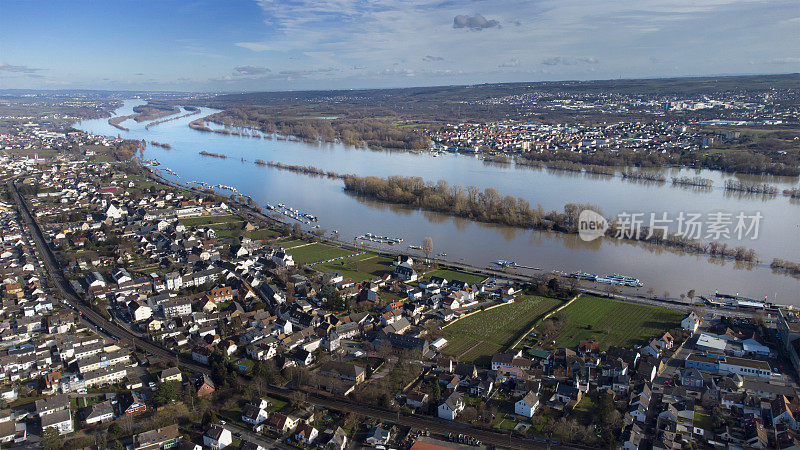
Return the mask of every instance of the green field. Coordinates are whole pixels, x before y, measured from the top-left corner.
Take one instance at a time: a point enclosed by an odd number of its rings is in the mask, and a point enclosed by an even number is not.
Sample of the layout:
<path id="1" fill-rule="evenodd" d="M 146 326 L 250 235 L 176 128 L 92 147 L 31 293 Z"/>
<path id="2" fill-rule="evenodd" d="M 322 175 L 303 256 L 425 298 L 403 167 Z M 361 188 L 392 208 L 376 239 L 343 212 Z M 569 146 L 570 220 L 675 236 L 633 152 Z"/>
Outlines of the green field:
<path id="1" fill-rule="evenodd" d="M 450 343 L 443 349 L 443 353 L 453 356 L 460 361 L 487 365 L 493 354 L 502 351 L 515 342 L 521 333 L 525 332 L 543 315 L 562 304 L 562 300 L 533 296 L 520 296 L 515 303 L 499 306 L 492 309 L 477 313 L 454 322 L 443 329 L 443 335 Z"/>
<path id="2" fill-rule="evenodd" d="M 679 325 L 684 314 L 678 311 L 588 296 L 582 296 L 563 310 L 567 318 L 567 323 L 559 332 L 556 338 L 556 347 L 576 347 L 580 340 L 595 340 L 601 343 L 601 347 L 606 348 L 610 345 L 627 347 L 646 342 Z"/>
<path id="3" fill-rule="evenodd" d="M 313 268 L 323 273 L 337 271 L 341 272 L 344 278 L 349 278 L 357 282 L 368 280 L 392 271 L 391 260 L 387 258 L 368 253 L 366 253 L 331 262 L 315 265 Z"/>
<path id="4" fill-rule="evenodd" d="M 441 270 L 437 270 L 427 273 L 423 278 L 423 280 L 436 276 L 443 278 L 449 281 L 456 280 L 471 284 L 481 283 L 486 277 L 484 276 L 471 274 L 464 272 L 443 269 Z"/>
<path id="5" fill-rule="evenodd" d="M 316 243 L 311 244 L 298 247 L 289 250 L 296 264 L 301 265 L 314 263 L 322 261 L 326 261 L 335 258 L 351 255 L 353 251 L 331 246 L 326 244 Z"/>
<path id="6" fill-rule="evenodd" d="M 179 221 L 188 227 L 205 225 L 212 224 L 227 224 L 239 222 L 243 222 L 243 219 L 237 215 L 220 215 L 218 216 L 211 216 L 195 217 L 179 219 Z"/>
<path id="7" fill-rule="evenodd" d="M 310 242 L 299 239 L 291 239 L 287 240 L 283 240 L 275 243 L 283 248 L 288 250 L 288 249 L 309 243 Z"/>
<path id="8" fill-rule="evenodd" d="M 264 240 L 274 238 L 280 236 L 280 232 L 276 230 L 268 228 L 263 228 L 250 231 L 244 231 L 243 235 L 253 240 Z"/>

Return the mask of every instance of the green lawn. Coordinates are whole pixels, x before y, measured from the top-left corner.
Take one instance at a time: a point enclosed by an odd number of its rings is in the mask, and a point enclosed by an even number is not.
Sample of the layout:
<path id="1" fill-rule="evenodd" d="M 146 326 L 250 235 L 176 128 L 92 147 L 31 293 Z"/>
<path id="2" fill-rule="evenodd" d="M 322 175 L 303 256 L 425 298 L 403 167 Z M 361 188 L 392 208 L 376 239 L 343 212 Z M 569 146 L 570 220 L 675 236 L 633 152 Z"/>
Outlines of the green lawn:
<path id="1" fill-rule="evenodd" d="M 353 251 L 331 246 L 326 244 L 318 243 L 314 243 L 296 248 L 289 250 L 296 264 L 300 265 L 314 263 L 322 261 L 326 261 L 335 258 L 351 255 Z"/>
<path id="2" fill-rule="evenodd" d="M 212 224 L 225 224 L 239 222 L 243 222 L 243 219 L 237 215 L 220 215 L 218 216 L 211 216 L 195 217 L 179 219 L 181 223 L 188 227 L 205 225 Z"/>
<path id="3" fill-rule="evenodd" d="M 297 246 L 307 244 L 308 242 L 303 240 L 297 239 L 291 239 L 287 240 L 277 241 L 276 244 L 279 245 L 285 249 L 290 249 Z"/>
<path id="4" fill-rule="evenodd" d="M 262 240 L 274 238 L 280 236 L 280 232 L 276 230 L 272 229 L 265 228 L 263 229 L 259 229 L 252 231 L 245 231 L 243 234 L 253 240 Z"/>
<path id="5" fill-rule="evenodd" d="M 694 416 L 694 421 L 693 423 L 694 427 L 700 428 L 706 430 L 712 430 L 714 429 L 712 420 L 710 416 L 704 413 L 700 412 L 696 408 Z"/>
<path id="6" fill-rule="evenodd" d="M 509 346 L 523 333 L 533 325 L 536 320 L 563 303 L 557 299 L 533 296 L 520 296 L 515 303 L 500 306 L 486 311 L 480 312 L 454 322 L 443 330 L 443 335 L 450 343 L 442 350 L 446 354 L 451 355 L 464 362 L 475 362 L 479 364 L 487 364 L 492 355 L 497 352 L 502 351 Z"/>
<path id="7" fill-rule="evenodd" d="M 584 395 L 579 403 L 575 406 L 574 410 L 575 418 L 579 420 L 580 423 L 586 424 L 591 423 L 592 418 L 595 405 L 592 399 L 589 395 Z"/>
<path id="8" fill-rule="evenodd" d="M 264 399 L 272 403 L 272 406 L 271 406 L 266 409 L 270 412 L 273 412 L 282 410 L 288 403 L 288 402 L 283 400 L 277 399 L 273 397 L 264 397 Z"/>
<path id="9" fill-rule="evenodd" d="M 479 283 L 485 279 L 485 276 L 477 275 L 458 271 L 442 269 L 443 270 L 438 270 L 427 273 L 423 278 L 423 280 L 435 276 L 443 278 L 449 281 L 456 280 L 471 284 Z"/>
<path id="10" fill-rule="evenodd" d="M 628 347 L 648 341 L 679 325 L 684 314 L 678 311 L 588 296 L 582 296 L 563 310 L 567 318 L 567 323 L 559 332 L 556 341 L 556 347 L 576 347 L 580 340 L 597 340 L 603 348 L 613 345 Z"/>
<path id="11" fill-rule="evenodd" d="M 391 260 L 388 258 L 368 253 L 357 255 L 340 260 L 316 265 L 313 268 L 323 273 L 335 271 L 340 271 L 345 278 L 349 278 L 357 282 L 368 280 L 392 271 Z"/>

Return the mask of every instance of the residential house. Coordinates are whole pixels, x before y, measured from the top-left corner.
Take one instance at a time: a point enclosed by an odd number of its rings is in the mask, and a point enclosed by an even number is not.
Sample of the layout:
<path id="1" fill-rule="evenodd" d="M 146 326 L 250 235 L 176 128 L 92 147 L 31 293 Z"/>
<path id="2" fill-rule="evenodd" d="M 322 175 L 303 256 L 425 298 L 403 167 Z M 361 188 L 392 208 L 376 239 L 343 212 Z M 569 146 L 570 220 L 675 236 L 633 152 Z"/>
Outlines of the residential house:
<path id="1" fill-rule="evenodd" d="M 531 391 L 515 403 L 515 413 L 522 416 L 530 418 L 534 415 L 539 405 L 539 399 L 537 394 Z"/>
<path id="2" fill-rule="evenodd" d="M 457 416 L 465 407 L 461 394 L 455 391 L 447 397 L 443 403 L 439 405 L 437 412 L 438 417 L 441 418 L 451 420 L 455 420 Z"/>
<path id="3" fill-rule="evenodd" d="M 683 318 L 681 322 L 681 326 L 684 330 L 688 330 L 695 334 L 701 322 L 701 318 L 692 310 L 688 315 Z"/>
<path id="4" fill-rule="evenodd" d="M 215 450 L 221 449 L 226 447 L 232 443 L 232 435 L 230 431 L 219 425 L 213 424 L 210 427 L 203 436 L 203 445 Z"/>
<path id="5" fill-rule="evenodd" d="M 72 433 L 74 430 L 74 425 L 70 409 L 63 409 L 41 416 L 41 426 L 43 430 L 53 427 L 62 435 Z"/>
<path id="6" fill-rule="evenodd" d="M 137 434 L 133 436 L 131 448 L 134 450 L 156 450 L 174 448 L 180 440 L 179 428 L 177 424 L 173 424 L 165 427 L 151 430 Z"/>

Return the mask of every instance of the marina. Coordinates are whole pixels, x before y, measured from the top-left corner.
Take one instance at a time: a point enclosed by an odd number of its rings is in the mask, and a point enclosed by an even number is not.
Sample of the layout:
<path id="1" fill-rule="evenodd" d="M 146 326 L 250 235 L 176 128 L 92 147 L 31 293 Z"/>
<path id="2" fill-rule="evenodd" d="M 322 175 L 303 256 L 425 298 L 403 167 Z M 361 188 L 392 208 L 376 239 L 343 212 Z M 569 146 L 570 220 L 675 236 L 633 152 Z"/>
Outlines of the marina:
<path id="1" fill-rule="evenodd" d="M 386 236 L 377 235 L 372 233 L 366 233 L 356 237 L 355 240 L 363 242 L 364 241 L 375 242 L 375 243 L 391 245 L 399 244 L 403 242 L 403 238 L 394 238 Z"/>
<path id="2" fill-rule="evenodd" d="M 268 203 L 264 206 L 268 211 L 279 214 L 307 225 L 311 224 L 318 221 L 317 217 L 309 213 L 306 213 L 280 203 L 275 206 Z"/>

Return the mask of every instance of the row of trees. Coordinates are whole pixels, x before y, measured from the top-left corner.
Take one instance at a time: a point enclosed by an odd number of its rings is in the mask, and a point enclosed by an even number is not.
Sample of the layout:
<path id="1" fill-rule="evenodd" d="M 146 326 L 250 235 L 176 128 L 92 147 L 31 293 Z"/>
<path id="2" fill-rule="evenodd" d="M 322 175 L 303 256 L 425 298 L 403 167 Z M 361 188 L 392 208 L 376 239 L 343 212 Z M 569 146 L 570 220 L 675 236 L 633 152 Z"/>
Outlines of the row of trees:
<path id="1" fill-rule="evenodd" d="M 666 181 L 666 177 L 663 175 L 655 172 L 643 171 L 638 171 L 626 170 L 621 173 L 622 177 L 625 179 L 641 181 L 646 181 L 662 183 Z"/>
<path id="2" fill-rule="evenodd" d="M 707 188 L 711 187 L 713 184 L 713 180 L 697 176 L 695 177 L 672 177 L 671 179 L 673 185 L 680 185 Z"/>
<path id="3" fill-rule="evenodd" d="M 612 167 L 588 164 L 583 164 L 576 162 L 567 160 L 541 161 L 524 157 L 516 160 L 517 164 L 530 166 L 545 167 L 551 169 L 569 171 L 581 173 L 582 172 L 593 174 L 613 176 L 617 171 Z"/>
<path id="4" fill-rule="evenodd" d="M 285 170 L 308 175 L 325 176 L 332 178 L 344 178 L 345 176 L 333 171 L 327 171 L 313 166 L 293 165 L 281 163 L 282 162 L 265 161 L 261 159 L 256 159 L 255 162 L 256 165 L 271 167 L 281 170 Z"/>
<path id="5" fill-rule="evenodd" d="M 747 192 L 745 193 L 775 195 L 778 191 L 777 187 L 766 183 L 758 183 L 729 179 L 725 181 L 724 189 L 728 191 Z"/>

